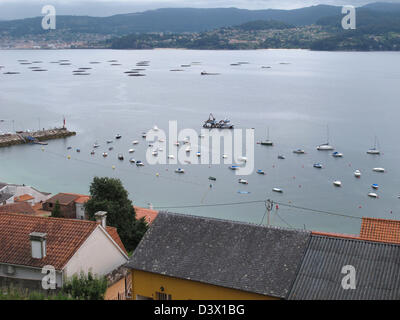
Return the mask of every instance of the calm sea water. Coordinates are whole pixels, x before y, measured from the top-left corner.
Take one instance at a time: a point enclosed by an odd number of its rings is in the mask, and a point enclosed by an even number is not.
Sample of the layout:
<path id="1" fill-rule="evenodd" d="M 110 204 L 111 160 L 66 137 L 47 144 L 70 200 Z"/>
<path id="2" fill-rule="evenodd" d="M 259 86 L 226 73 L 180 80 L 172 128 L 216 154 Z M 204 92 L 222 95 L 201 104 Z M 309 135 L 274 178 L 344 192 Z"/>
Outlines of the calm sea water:
<path id="1" fill-rule="evenodd" d="M 0 51 L 0 64 L 6 67 L 1 71 L 20 71 L 19 75 L 0 75 L 0 120 L 0 131 L 6 131 L 60 126 L 65 115 L 68 128 L 78 131 L 77 136 L 64 140 L 50 141 L 47 147 L 25 145 L 0 149 L 0 181 L 32 185 L 44 191 L 88 193 L 90 183 L 95 175 L 121 178 L 132 199 L 139 206 L 170 207 L 263 200 L 269 198 L 282 203 L 360 217 L 400 218 L 400 179 L 398 138 L 400 134 L 399 82 L 400 74 L 399 53 L 336 53 L 293 50 L 221 51 L 158 50 L 148 51 L 68 50 L 63 51 Z M 219 120 L 228 117 L 239 128 L 255 128 L 256 141 L 266 138 L 267 127 L 276 146 L 271 148 L 255 145 L 255 169 L 264 169 L 266 176 L 255 174 L 246 177 L 248 185 L 239 185 L 237 176 L 225 165 L 186 165 L 184 175 L 173 173 L 178 165 L 161 165 L 138 168 L 128 162 L 128 149 L 135 148 L 134 159 L 145 160 L 147 144 L 141 137 L 142 132 L 154 126 L 167 130 L 169 120 L 177 120 L 179 129 L 192 128 L 199 130 L 211 111 Z M 272 215 L 272 225 L 336 232 L 359 233 L 360 220 L 280 206 Z M 170 208 L 169 211 L 259 223 L 266 212 L 263 203 L 193 208 Z M 129 77 L 123 73 L 142 60 L 152 61 L 144 77 Z M 330 152 L 318 152 L 315 147 L 327 140 L 327 125 L 330 130 L 330 143 L 345 156 L 340 159 L 333 158 Z M 27 68 L 34 65 L 19 65 L 19 59 L 44 61 L 39 65 L 49 72 L 33 72 Z M 100 154 L 108 148 L 105 141 L 113 138 L 119 132 L 123 139 L 114 142 L 114 149 L 106 159 Z M 370 156 L 365 153 L 374 143 L 375 135 L 379 140 L 382 156 Z M 90 76 L 73 76 L 71 72 L 79 67 L 92 67 Z M 372 183 L 379 184 L 379 199 L 368 198 Z M 168 71 L 193 62 L 202 62 L 180 72 Z M 50 61 L 69 59 L 73 65 L 63 67 Z M 221 73 L 217 76 L 200 76 L 202 70 Z M 298 148 L 306 149 L 307 155 L 296 155 L 291 152 Z M 373 167 L 384 167 L 387 173 L 381 174 L 372 172 Z M 101 145 L 93 157 L 90 152 L 95 141 Z M 362 171 L 362 179 L 355 179 L 352 172 L 357 169 Z M 342 188 L 335 188 L 331 182 L 337 179 L 343 182 Z M 249 64 L 234 67 L 229 64 L 246 60 Z M 325 167 L 319 170 L 312 167 L 315 162 L 321 162 Z M 273 186 L 285 190 L 282 194 L 272 193 Z M 120 152 L 125 155 L 125 162 L 118 161 L 116 155 Z M 211 189 L 208 176 L 218 177 Z M 108 60 L 118 60 L 119 66 L 111 66 Z M 285 154 L 286 160 L 277 160 L 277 154 Z M 140 140 L 139 146 L 132 146 L 132 140 Z M 89 61 L 98 61 L 102 64 L 90 65 Z M 272 66 L 264 70 L 260 66 Z M 247 190 L 250 194 L 238 194 Z"/>

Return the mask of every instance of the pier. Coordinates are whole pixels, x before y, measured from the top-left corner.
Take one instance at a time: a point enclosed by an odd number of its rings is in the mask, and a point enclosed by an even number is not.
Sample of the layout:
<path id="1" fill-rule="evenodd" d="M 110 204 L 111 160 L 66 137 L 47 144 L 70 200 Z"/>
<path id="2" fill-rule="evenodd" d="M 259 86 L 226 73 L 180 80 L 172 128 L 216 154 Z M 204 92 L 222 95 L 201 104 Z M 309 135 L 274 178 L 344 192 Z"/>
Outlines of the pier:
<path id="1" fill-rule="evenodd" d="M 43 142 L 48 140 L 65 138 L 67 137 L 76 135 L 76 132 L 67 130 L 67 129 L 63 127 L 61 128 L 57 128 L 32 132 L 18 132 L 14 134 L 4 134 L 0 135 L 0 147 L 6 147 L 14 145 L 25 144 L 47 144 Z"/>

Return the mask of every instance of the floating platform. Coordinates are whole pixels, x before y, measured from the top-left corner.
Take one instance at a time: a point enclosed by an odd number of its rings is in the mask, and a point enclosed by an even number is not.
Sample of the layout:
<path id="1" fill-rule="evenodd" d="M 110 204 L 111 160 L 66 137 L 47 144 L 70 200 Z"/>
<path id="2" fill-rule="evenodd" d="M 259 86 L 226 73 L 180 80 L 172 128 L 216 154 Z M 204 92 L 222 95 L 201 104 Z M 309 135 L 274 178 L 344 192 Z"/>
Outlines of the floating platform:
<path id="1" fill-rule="evenodd" d="M 54 128 L 56 129 L 42 130 L 34 132 L 20 132 L 13 134 L 4 134 L 0 135 L 0 147 L 5 147 L 22 144 L 38 144 L 45 145 L 44 141 L 55 139 L 60 139 L 76 135 L 76 132 L 70 131 L 65 128 Z"/>

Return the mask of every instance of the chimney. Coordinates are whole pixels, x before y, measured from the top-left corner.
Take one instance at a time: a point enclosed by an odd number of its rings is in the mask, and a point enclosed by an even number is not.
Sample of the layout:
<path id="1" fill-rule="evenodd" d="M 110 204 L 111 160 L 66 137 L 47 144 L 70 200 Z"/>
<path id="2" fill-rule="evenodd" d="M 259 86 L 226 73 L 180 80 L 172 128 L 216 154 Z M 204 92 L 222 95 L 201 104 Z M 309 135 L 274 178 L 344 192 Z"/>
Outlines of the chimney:
<path id="1" fill-rule="evenodd" d="M 102 224 L 100 225 L 104 228 L 106 228 L 106 220 L 107 212 L 103 211 L 99 211 L 95 213 L 96 222 Z"/>
<path id="2" fill-rule="evenodd" d="M 46 255 L 46 241 L 47 233 L 33 232 L 29 234 L 30 238 L 31 246 L 31 250 L 32 258 L 37 259 L 41 259 L 45 257 Z"/>

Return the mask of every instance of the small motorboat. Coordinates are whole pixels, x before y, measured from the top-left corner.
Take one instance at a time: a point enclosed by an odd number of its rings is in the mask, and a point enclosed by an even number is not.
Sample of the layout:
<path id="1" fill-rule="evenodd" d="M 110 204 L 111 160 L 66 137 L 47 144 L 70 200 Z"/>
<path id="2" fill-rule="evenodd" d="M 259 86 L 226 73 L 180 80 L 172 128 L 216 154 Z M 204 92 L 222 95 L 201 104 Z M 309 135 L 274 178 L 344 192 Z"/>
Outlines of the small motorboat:
<path id="1" fill-rule="evenodd" d="M 175 142 L 174 145 L 176 146 L 180 146 L 180 143 L 179 142 Z"/>
<path id="2" fill-rule="evenodd" d="M 187 147 L 185 151 L 188 153 L 191 152 L 191 148 L 189 147 Z"/>
<path id="3" fill-rule="evenodd" d="M 139 143 L 139 141 L 135 140 L 131 143 L 134 145 L 140 144 Z"/>
<path id="4" fill-rule="evenodd" d="M 285 159 L 285 156 L 281 155 L 278 155 L 278 159 L 282 159 L 281 160 Z"/>
<path id="5" fill-rule="evenodd" d="M 130 150 L 127 152 L 132 153 L 136 150 L 132 149 L 128 149 Z"/>
<path id="6" fill-rule="evenodd" d="M 113 147 L 109 147 L 108 150 L 111 151 L 114 149 Z"/>
<path id="7" fill-rule="evenodd" d="M 240 157 L 238 160 L 242 162 L 247 162 L 248 158 L 247 160 L 247 157 Z"/>
<path id="8" fill-rule="evenodd" d="M 155 150 L 153 151 L 152 152 L 153 157 L 154 156 L 158 156 L 158 152 L 159 151 Z"/>
<path id="9" fill-rule="evenodd" d="M 333 152 L 332 155 L 334 157 L 343 157 L 343 154 L 338 152 Z"/>
<path id="10" fill-rule="evenodd" d="M 211 175 L 208 179 L 212 181 L 216 181 L 216 178 L 212 176 Z"/>
<path id="11" fill-rule="evenodd" d="M 107 140 L 106 143 L 108 144 L 113 143 L 113 140 Z"/>
<path id="12" fill-rule="evenodd" d="M 228 158 L 228 155 L 224 154 L 222 156 L 223 160 L 224 159 Z"/>
<path id="13" fill-rule="evenodd" d="M 265 172 L 263 170 L 259 169 L 257 170 L 257 174 L 265 175 Z"/>
<path id="14" fill-rule="evenodd" d="M 169 156 L 168 154 L 168 159 L 175 159 L 175 156 L 171 154 Z"/>
<path id="15" fill-rule="evenodd" d="M 71 150 L 73 148 L 69 146 L 68 148 L 67 146 L 67 150 Z"/>
<path id="16" fill-rule="evenodd" d="M 373 168 L 373 171 L 376 172 L 382 173 L 386 171 L 385 170 L 384 168 Z"/>
<path id="17" fill-rule="evenodd" d="M 375 193 L 368 193 L 368 196 L 372 198 L 378 198 L 378 195 Z"/>
<path id="18" fill-rule="evenodd" d="M 342 185 L 341 181 L 337 180 L 336 179 L 333 183 L 333 185 L 337 187 L 341 187 Z"/>
<path id="19" fill-rule="evenodd" d="M 94 155 L 95 153 L 95 151 L 93 149 L 91 152 L 91 155 Z"/>
<path id="20" fill-rule="evenodd" d="M 283 193 L 283 190 L 279 188 L 273 188 L 272 191 L 275 192 L 279 193 Z"/>
<path id="21" fill-rule="evenodd" d="M 233 170 L 237 170 L 241 167 L 234 165 L 233 165 L 229 167 L 229 169 Z"/>
<path id="22" fill-rule="evenodd" d="M 378 184 L 372 184 L 371 187 L 376 190 L 379 188 Z"/>
<path id="23" fill-rule="evenodd" d="M 82 151 L 78 148 L 77 150 L 76 148 L 76 152 L 80 153 L 78 152 Z"/>
<path id="24" fill-rule="evenodd" d="M 356 178 L 360 178 L 361 177 L 361 173 L 360 170 L 356 170 L 355 172 L 354 170 L 354 175 Z"/>
<path id="25" fill-rule="evenodd" d="M 158 151 L 162 152 L 164 150 L 162 149 L 164 148 L 160 147 L 159 146 Z"/>
<path id="26" fill-rule="evenodd" d="M 136 162 L 134 158 L 130 158 L 129 161 L 131 163 L 135 163 Z"/>
<path id="27" fill-rule="evenodd" d="M 303 154 L 306 152 L 302 149 L 296 149 L 298 150 L 294 150 L 293 153 L 298 154 Z"/>
<path id="28" fill-rule="evenodd" d="M 142 133 L 142 138 L 146 138 L 147 137 L 147 133 L 145 132 Z"/>
<path id="29" fill-rule="evenodd" d="M 118 154 L 117 158 L 120 160 L 124 160 L 124 158 L 122 154 Z"/>
<path id="30" fill-rule="evenodd" d="M 103 152 L 102 156 L 105 157 L 107 157 L 109 155 L 105 152 Z"/>
<path id="31" fill-rule="evenodd" d="M 197 152 L 196 155 L 197 157 L 201 157 L 201 153 L 199 152 Z"/>
<path id="32" fill-rule="evenodd" d="M 100 145 L 97 143 L 96 142 L 93 146 L 93 148 L 98 148 Z"/>
<path id="33" fill-rule="evenodd" d="M 248 181 L 244 179 L 239 179 L 238 182 L 242 184 L 248 184 Z"/>
<path id="34" fill-rule="evenodd" d="M 322 167 L 323 167 L 321 163 L 316 163 L 312 166 L 315 168 L 322 169 Z"/>
<path id="35" fill-rule="evenodd" d="M 184 173 L 185 171 L 183 170 L 185 169 L 179 168 L 174 171 L 177 173 Z"/>
<path id="36" fill-rule="evenodd" d="M 154 131 L 158 131 L 159 129 L 157 125 L 154 125 L 153 129 Z"/>
<path id="37" fill-rule="evenodd" d="M 136 161 L 136 166 L 144 166 L 144 164 L 141 160 L 137 160 L 139 161 Z"/>
<path id="38" fill-rule="evenodd" d="M 122 136 L 119 134 L 117 134 L 115 138 L 118 139 L 120 139 Z"/>

